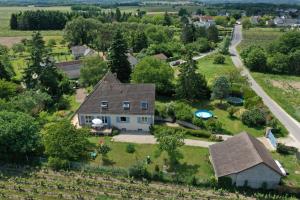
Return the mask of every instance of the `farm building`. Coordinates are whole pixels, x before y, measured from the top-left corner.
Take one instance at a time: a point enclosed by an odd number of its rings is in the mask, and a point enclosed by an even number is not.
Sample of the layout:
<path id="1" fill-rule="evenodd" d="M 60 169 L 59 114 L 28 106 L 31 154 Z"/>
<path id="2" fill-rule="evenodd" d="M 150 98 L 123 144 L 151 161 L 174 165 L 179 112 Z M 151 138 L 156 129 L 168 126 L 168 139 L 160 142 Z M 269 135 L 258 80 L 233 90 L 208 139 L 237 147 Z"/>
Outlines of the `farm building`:
<path id="1" fill-rule="evenodd" d="M 215 174 L 218 179 L 222 177 L 227 177 L 231 178 L 232 184 L 238 186 L 247 186 L 253 188 L 258 188 L 265 187 L 269 189 L 272 189 L 277 187 L 282 177 L 285 173 L 278 161 L 273 160 L 271 155 L 262 143 L 254 137 L 247 133 L 243 132 L 223 142 L 212 145 L 209 147 L 210 157 L 215 173 Z"/>
<path id="2" fill-rule="evenodd" d="M 72 55 L 76 58 L 74 59 L 79 59 L 81 57 L 91 56 L 96 54 L 95 50 L 92 49 L 84 45 L 82 46 L 75 46 L 71 47 Z"/>
<path id="3" fill-rule="evenodd" d="M 117 79 L 115 75 L 110 72 L 109 71 L 95 87 L 93 92 L 89 95 L 77 111 L 79 124 L 81 126 L 92 126 L 93 120 L 96 119 L 100 119 L 107 128 L 115 127 L 123 131 L 129 131 L 148 132 L 150 127 L 154 122 L 155 92 L 155 84 L 138 84 L 122 83 Z"/>
<path id="4" fill-rule="evenodd" d="M 72 79 L 76 79 L 80 77 L 80 70 L 83 65 L 81 60 L 77 60 L 73 61 L 68 61 L 64 62 L 56 63 L 57 68 L 61 69 L 67 76 L 68 78 Z"/>

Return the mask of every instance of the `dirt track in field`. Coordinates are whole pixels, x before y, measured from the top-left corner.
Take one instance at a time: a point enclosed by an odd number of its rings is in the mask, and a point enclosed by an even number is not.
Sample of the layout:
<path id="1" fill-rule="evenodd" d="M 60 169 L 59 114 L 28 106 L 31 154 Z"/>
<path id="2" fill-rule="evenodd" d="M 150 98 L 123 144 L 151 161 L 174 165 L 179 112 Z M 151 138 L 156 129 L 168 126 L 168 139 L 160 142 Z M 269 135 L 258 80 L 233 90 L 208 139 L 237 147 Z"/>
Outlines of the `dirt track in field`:
<path id="1" fill-rule="evenodd" d="M 18 43 L 20 43 L 22 39 L 27 38 L 25 37 L 20 36 L 18 37 L 0 37 L 0 44 L 3 45 L 4 45 L 10 48 L 11 47 L 15 44 Z"/>

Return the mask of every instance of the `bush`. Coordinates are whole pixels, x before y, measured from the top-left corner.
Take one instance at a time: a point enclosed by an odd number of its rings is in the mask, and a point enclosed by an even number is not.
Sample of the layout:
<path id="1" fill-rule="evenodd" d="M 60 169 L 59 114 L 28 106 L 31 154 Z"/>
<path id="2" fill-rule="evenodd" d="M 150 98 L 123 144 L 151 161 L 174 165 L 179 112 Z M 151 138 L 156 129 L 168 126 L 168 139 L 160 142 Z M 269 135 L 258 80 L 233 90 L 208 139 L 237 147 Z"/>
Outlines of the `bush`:
<path id="1" fill-rule="evenodd" d="M 120 130 L 114 128 L 112 131 L 112 136 L 115 136 L 120 134 Z"/>
<path id="2" fill-rule="evenodd" d="M 68 169 L 70 165 L 70 162 L 68 160 L 62 159 L 55 157 L 49 157 L 48 160 L 47 166 L 54 170 Z"/>
<path id="3" fill-rule="evenodd" d="M 126 152 L 129 153 L 134 153 L 136 151 L 135 146 L 134 144 L 128 144 L 126 147 Z"/>
<path id="4" fill-rule="evenodd" d="M 209 138 L 209 140 L 217 142 L 221 142 L 224 141 L 222 137 L 222 136 L 211 135 Z"/>
<path id="5" fill-rule="evenodd" d="M 249 109 L 257 107 L 263 105 L 263 102 L 261 97 L 257 96 L 251 98 L 245 99 L 245 104 L 244 102 L 245 108 Z"/>
<path id="6" fill-rule="evenodd" d="M 288 146 L 284 145 L 286 144 L 278 143 L 276 151 L 281 154 L 288 155 L 292 155 L 298 152 L 297 148 L 290 146 Z"/>
<path id="7" fill-rule="evenodd" d="M 206 124 L 207 129 L 211 131 L 211 132 L 216 134 L 217 133 L 221 133 L 222 129 L 223 131 L 222 127 L 222 123 L 213 118 L 212 118 L 208 120 Z"/>
<path id="8" fill-rule="evenodd" d="M 225 57 L 223 55 L 219 54 L 218 54 L 214 56 L 214 60 L 213 63 L 216 64 L 224 64 L 225 62 Z"/>
<path id="9" fill-rule="evenodd" d="M 176 102 L 174 105 L 174 107 L 176 119 L 183 121 L 190 122 L 192 122 L 193 117 L 192 108 L 192 107 L 185 103 L 181 102 Z"/>
<path id="10" fill-rule="evenodd" d="M 246 125 L 250 127 L 257 127 L 266 125 L 266 115 L 265 111 L 261 108 L 254 108 L 254 109 L 247 111 L 245 111 L 242 115 L 242 122 Z"/>
<path id="11" fill-rule="evenodd" d="M 220 177 L 218 180 L 218 186 L 225 188 L 231 187 L 232 185 L 232 179 L 229 177 L 223 176 L 225 177 Z"/>
<path id="12" fill-rule="evenodd" d="M 143 163 L 144 162 L 139 162 L 133 165 L 134 166 L 129 167 L 129 176 L 137 179 L 141 179 L 145 178 L 146 179 L 150 179 L 150 175 L 145 166 Z"/>
<path id="13" fill-rule="evenodd" d="M 205 130 L 196 130 L 184 128 L 176 128 L 164 126 L 154 125 L 153 128 L 153 134 L 159 134 L 161 132 L 165 132 L 171 129 L 176 131 L 177 132 L 181 132 L 186 135 L 189 135 L 201 138 L 209 138 L 211 135 L 212 134 Z"/>
<path id="14" fill-rule="evenodd" d="M 205 128 L 205 124 L 204 124 L 203 120 L 195 116 L 194 115 L 192 122 L 193 124 L 201 128 Z"/>
<path id="15" fill-rule="evenodd" d="M 240 109 L 236 108 L 238 107 L 230 106 L 227 110 L 229 114 L 230 117 L 233 118 L 235 113 Z"/>

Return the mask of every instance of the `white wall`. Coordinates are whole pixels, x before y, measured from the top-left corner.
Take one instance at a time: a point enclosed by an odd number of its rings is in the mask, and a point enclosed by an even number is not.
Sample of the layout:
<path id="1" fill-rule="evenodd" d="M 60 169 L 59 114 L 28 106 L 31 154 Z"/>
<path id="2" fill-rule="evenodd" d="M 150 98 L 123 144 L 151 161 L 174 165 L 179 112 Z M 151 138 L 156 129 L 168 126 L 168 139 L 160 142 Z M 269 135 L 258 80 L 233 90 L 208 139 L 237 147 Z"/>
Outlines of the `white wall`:
<path id="1" fill-rule="evenodd" d="M 242 186 L 244 186 L 246 179 L 248 182 L 248 187 L 255 188 L 260 188 L 265 181 L 267 184 L 267 188 L 269 189 L 276 188 L 280 181 L 281 177 L 278 173 L 264 164 L 263 163 L 248 169 L 236 174 L 229 175 L 229 176 L 232 180 L 233 184 L 235 183 L 237 187 Z"/>
<path id="2" fill-rule="evenodd" d="M 140 129 L 143 131 L 149 131 L 150 123 L 139 123 L 138 120 L 139 117 L 147 117 L 151 119 L 153 125 L 154 123 L 154 115 L 119 115 L 111 114 L 107 115 L 99 114 L 88 114 L 88 116 L 94 116 L 94 118 L 98 118 L 102 116 L 109 116 L 111 119 L 111 125 L 120 129 L 125 129 L 128 131 L 137 131 Z M 117 122 L 117 117 L 129 117 L 130 119 L 129 123 Z M 79 123 L 80 125 L 84 125 L 85 121 L 84 123 L 81 119 L 82 115 L 83 117 L 87 115 L 83 114 L 79 114 L 78 117 Z"/>

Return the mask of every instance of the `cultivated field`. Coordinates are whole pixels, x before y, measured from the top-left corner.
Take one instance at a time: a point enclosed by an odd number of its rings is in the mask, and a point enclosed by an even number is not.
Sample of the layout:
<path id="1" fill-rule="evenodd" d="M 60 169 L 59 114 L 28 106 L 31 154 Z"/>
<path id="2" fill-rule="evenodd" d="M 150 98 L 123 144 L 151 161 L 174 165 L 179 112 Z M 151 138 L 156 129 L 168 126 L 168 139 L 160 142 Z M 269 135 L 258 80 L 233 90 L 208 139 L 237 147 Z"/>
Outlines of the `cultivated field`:
<path id="1" fill-rule="evenodd" d="M 0 7 L 0 37 L 4 37 L 23 36 L 30 36 L 32 33 L 32 31 L 16 31 L 10 30 L 9 24 L 10 18 L 12 13 L 15 13 L 28 10 L 52 10 L 65 11 L 69 11 L 71 10 L 70 7 L 60 6 L 58 7 Z M 44 36 L 49 35 L 60 35 L 63 33 L 60 31 L 41 31 Z"/>
<path id="2" fill-rule="evenodd" d="M 281 32 L 279 28 L 252 28 L 248 30 L 243 30 L 243 40 L 241 44 L 239 45 L 238 49 L 241 50 L 251 45 L 256 44 L 261 46 L 264 47 L 274 40 L 281 36 L 285 32 Z"/>

